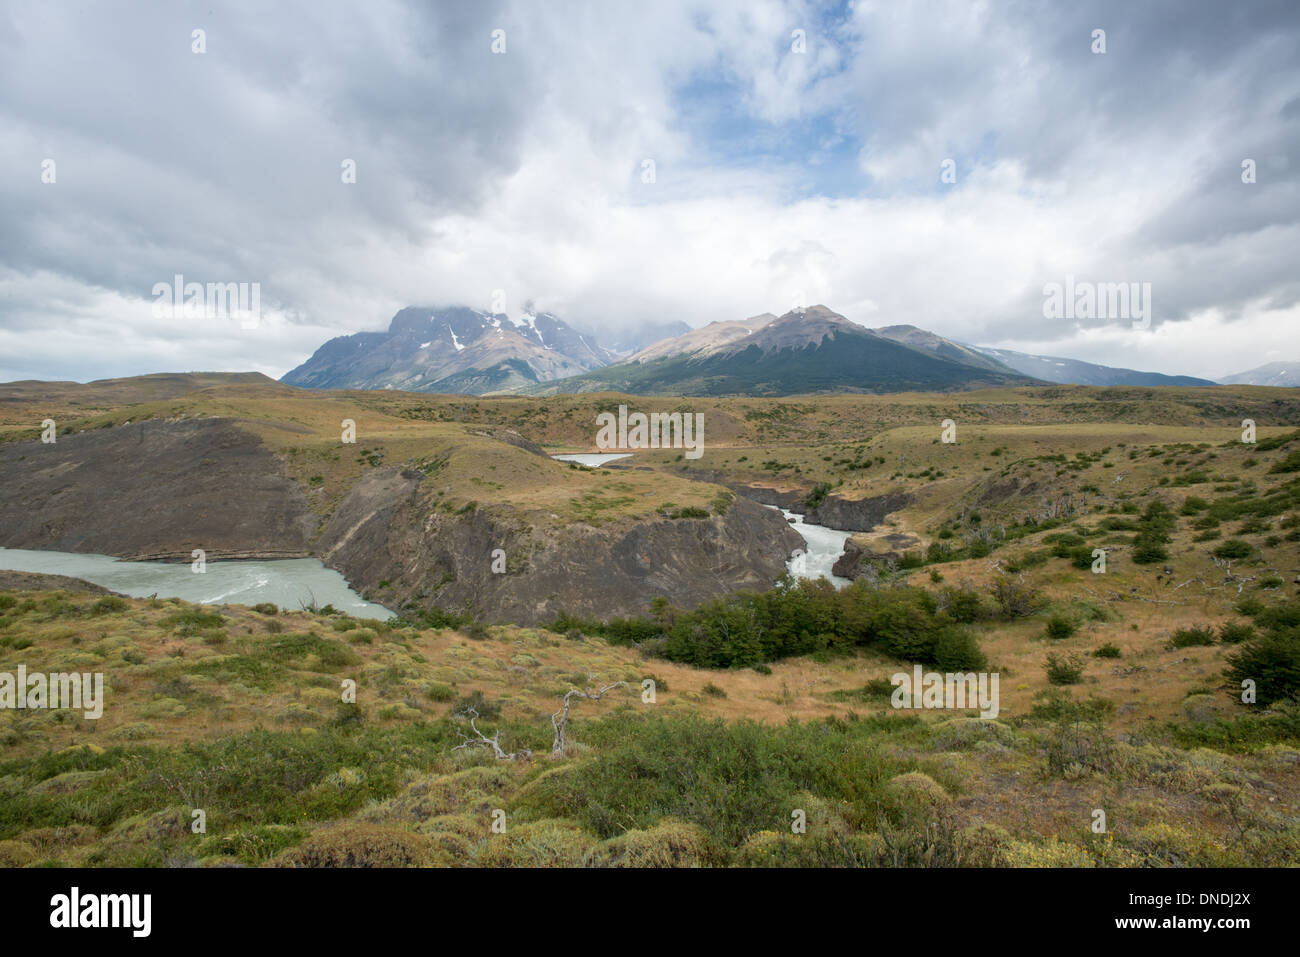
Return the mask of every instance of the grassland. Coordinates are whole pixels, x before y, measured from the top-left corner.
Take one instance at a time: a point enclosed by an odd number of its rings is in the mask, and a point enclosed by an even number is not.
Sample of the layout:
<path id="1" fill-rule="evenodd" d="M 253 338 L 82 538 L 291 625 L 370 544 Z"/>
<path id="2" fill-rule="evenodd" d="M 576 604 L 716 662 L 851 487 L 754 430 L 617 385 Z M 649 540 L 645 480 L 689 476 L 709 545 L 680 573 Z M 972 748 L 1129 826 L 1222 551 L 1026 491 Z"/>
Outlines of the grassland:
<path id="1" fill-rule="evenodd" d="M 104 671 L 110 687 L 104 718 L 92 722 L 65 712 L 0 711 L 0 864 L 335 864 L 681 866 L 833 865 L 1264 866 L 1300 864 L 1300 711 L 1293 699 L 1244 704 L 1226 669 L 1273 613 L 1295 603 L 1300 565 L 1300 407 L 1285 389 L 1008 389 L 971 394 L 674 400 L 605 395 L 526 400 L 369 393 L 312 393 L 241 383 L 159 398 L 115 393 L 92 408 L 69 392 L 0 404 L 0 435 L 31 440 L 46 416 L 75 431 L 155 418 L 225 415 L 243 423 L 279 453 L 323 513 L 366 471 L 386 464 L 426 470 L 449 509 L 505 503 L 560 522 L 613 520 L 674 506 L 716 508 L 716 483 L 854 500 L 905 492 L 908 503 L 856 543 L 879 556 L 862 570 L 877 589 L 924 588 L 973 637 L 1002 684 L 999 718 L 891 708 L 888 676 L 911 665 L 873 645 L 825 643 L 818 652 L 711 670 L 665 659 L 658 644 L 623 645 L 598 622 L 572 629 L 362 623 L 343 616 L 12 588 L 0 594 L 0 671 Z M 490 438 L 506 429 L 550 451 L 590 451 L 596 414 L 622 402 L 644 411 L 703 411 L 707 454 L 695 463 L 670 450 L 638 453 L 634 468 L 570 469 Z M 564 754 L 552 755 L 552 717 L 566 691 L 623 683 L 600 699 L 576 701 Z M 1009 582 L 1033 600 L 1009 614 L 994 593 Z M 478 726 L 517 758 L 498 761 L 469 727 L 469 707 Z M 356 420 L 357 446 L 339 446 L 340 419 Z M 1241 419 L 1257 421 L 1259 442 L 1241 442 Z M 940 422 L 955 420 L 957 443 L 941 442 Z M 206 811 L 206 833 L 191 830 L 193 809 Z M 342 701 L 343 681 L 356 681 L 356 704 Z M 641 698 L 645 678 L 657 682 L 654 704 Z"/>

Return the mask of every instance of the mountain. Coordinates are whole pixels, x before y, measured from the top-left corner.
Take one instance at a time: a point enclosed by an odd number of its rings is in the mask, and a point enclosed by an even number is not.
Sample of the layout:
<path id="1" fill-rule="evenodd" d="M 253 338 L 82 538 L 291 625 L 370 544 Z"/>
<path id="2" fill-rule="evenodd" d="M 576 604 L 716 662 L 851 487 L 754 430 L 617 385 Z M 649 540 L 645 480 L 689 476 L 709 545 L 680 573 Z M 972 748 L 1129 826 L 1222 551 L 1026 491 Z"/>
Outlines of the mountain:
<path id="1" fill-rule="evenodd" d="M 1012 374 L 1025 371 L 1010 366 L 973 348 L 911 325 L 895 325 L 872 329 L 875 333 L 907 346 L 925 351 L 941 357 L 1002 373 Z"/>
<path id="2" fill-rule="evenodd" d="M 628 328 L 616 330 L 603 330 L 597 338 L 594 330 L 582 329 L 584 333 L 599 340 L 609 351 L 619 356 L 627 356 L 660 341 L 676 337 L 690 331 L 691 327 L 682 320 L 673 319 L 659 321 L 649 320 Z"/>
<path id="3" fill-rule="evenodd" d="M 1186 376 L 1175 376 L 1100 365 L 1062 357 L 1033 355 L 1002 349 L 976 346 L 971 348 L 1023 374 L 1055 383 L 1100 386 L 1211 386 L 1217 384 L 1210 380 Z"/>
<path id="4" fill-rule="evenodd" d="M 957 360 L 906 345 L 857 324 L 819 304 L 779 316 L 764 314 L 740 321 L 716 322 L 643 349 L 627 361 L 568 378 L 528 387 L 523 391 L 538 395 L 611 390 L 647 395 L 782 395 L 825 392 L 947 391 L 985 386 L 1034 384 L 1032 379 L 1011 370 L 991 368 L 985 359 L 978 364 Z"/>
<path id="5" fill-rule="evenodd" d="M 308 360 L 282 377 L 281 381 L 292 386 L 321 389 L 397 389 L 411 391 L 480 394 L 510 390 L 562 377 L 571 376 L 607 364 L 616 357 L 550 313 L 527 311 L 517 319 L 458 306 L 445 308 L 407 307 L 395 314 L 386 333 L 369 332 L 334 338 L 325 343 Z"/>
<path id="6" fill-rule="evenodd" d="M 1300 387 L 1300 362 L 1279 362 L 1269 363 L 1241 373 L 1219 378 L 1221 384 L 1234 384 Z"/>

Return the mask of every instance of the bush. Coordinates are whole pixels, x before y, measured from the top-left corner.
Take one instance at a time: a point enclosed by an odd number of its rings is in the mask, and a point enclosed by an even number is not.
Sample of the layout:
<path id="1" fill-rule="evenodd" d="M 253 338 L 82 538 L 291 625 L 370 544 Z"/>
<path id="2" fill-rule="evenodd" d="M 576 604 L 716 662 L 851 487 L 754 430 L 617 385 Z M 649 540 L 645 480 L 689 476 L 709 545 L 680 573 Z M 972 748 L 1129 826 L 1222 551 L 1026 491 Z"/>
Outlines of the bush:
<path id="1" fill-rule="evenodd" d="M 164 617 L 159 623 L 166 628 L 172 628 L 180 634 L 190 634 L 207 629 L 223 627 L 226 620 L 219 614 L 207 612 L 194 608 Z"/>
<path id="2" fill-rule="evenodd" d="M 1204 626 L 1196 626 L 1188 628 L 1179 628 L 1173 632 L 1170 642 L 1170 647 L 1176 649 L 1197 646 L 1213 645 L 1216 640 L 1214 632 L 1211 628 Z"/>
<path id="3" fill-rule="evenodd" d="M 1054 654 L 1048 654 L 1045 669 L 1048 680 L 1053 685 L 1069 685 L 1081 683 L 1084 670 L 1082 662 L 1075 656 L 1059 657 Z"/>
<path id="4" fill-rule="evenodd" d="M 712 856 L 708 835 L 699 826 L 671 819 L 667 819 L 646 830 L 632 829 L 617 837 L 596 845 L 588 854 L 585 862 L 586 866 L 626 868 L 637 867 L 698 867 L 710 865 Z"/>
<path id="5" fill-rule="evenodd" d="M 1249 543 L 1240 539 L 1227 539 L 1213 549 L 1212 555 L 1222 560 L 1239 560 L 1247 557 L 1252 553 L 1253 549 Z"/>
<path id="6" fill-rule="evenodd" d="M 710 513 L 705 509 L 693 506 L 689 506 L 680 509 L 673 513 L 670 517 L 674 519 L 704 519 L 710 517 Z"/>
<path id="7" fill-rule="evenodd" d="M 1035 591 L 1025 584 L 1002 576 L 994 582 L 990 589 L 992 595 L 1003 617 L 1010 619 L 1025 617 L 1033 613 L 1038 606 L 1039 600 Z"/>
<path id="8" fill-rule="evenodd" d="M 803 501 L 806 508 L 810 511 L 814 510 L 822 504 L 831 490 L 831 484 L 824 482 L 817 482 L 809 492 Z"/>
<path id="9" fill-rule="evenodd" d="M 939 601 L 940 607 L 951 620 L 960 623 L 972 623 L 982 619 L 986 614 L 983 600 L 977 592 L 970 588 L 950 588 L 943 589 Z"/>
<path id="10" fill-rule="evenodd" d="M 428 837 L 395 827 L 369 823 L 346 822 L 317 831 L 302 844 L 278 855 L 273 863 L 280 867 L 413 867 L 427 863 L 433 849 L 433 841 Z"/>
<path id="11" fill-rule="evenodd" d="M 254 611 L 264 615 L 277 615 L 279 612 L 279 607 L 272 603 L 259 603 L 252 606 Z"/>
<path id="12" fill-rule="evenodd" d="M 91 605 L 91 613 L 97 615 L 119 612 L 125 610 L 128 606 L 128 602 L 124 599 L 115 595 L 101 597 Z"/>
<path id="13" fill-rule="evenodd" d="M 1118 645 L 1111 643 L 1107 643 L 1094 650 L 1092 654 L 1095 658 L 1117 659 L 1121 657 L 1121 650 Z"/>
<path id="14" fill-rule="evenodd" d="M 1164 544 L 1140 537 L 1135 541 L 1133 553 L 1133 561 L 1137 564 L 1152 564 L 1167 561 L 1169 556 Z"/>
<path id="15" fill-rule="evenodd" d="M 1226 658 L 1228 666 L 1224 674 L 1234 685 L 1231 695 L 1239 698 L 1242 681 L 1250 680 L 1255 683 L 1258 704 L 1268 706 L 1300 695 L 1300 637 L 1293 631 L 1289 633 L 1274 631 L 1246 642 Z"/>
<path id="16" fill-rule="evenodd" d="M 514 825 L 503 834 L 493 834 L 478 851 L 475 862 L 479 867 L 575 867 L 581 865 L 595 842 L 590 835 L 566 820 L 543 820 Z"/>
<path id="17" fill-rule="evenodd" d="M 942 630 L 935 638 L 930 662 L 939 670 L 945 672 L 963 672 L 984 670 L 987 666 L 987 657 L 980 649 L 976 638 L 972 633 L 963 629 L 953 627 Z"/>
<path id="18" fill-rule="evenodd" d="M 1225 644 L 1239 644 L 1252 638 L 1256 635 L 1255 627 L 1244 622 L 1225 622 L 1219 627 L 1219 640 Z"/>
<path id="19" fill-rule="evenodd" d="M 432 681 L 426 684 L 423 689 L 425 694 L 430 700 L 438 702 L 446 702 L 455 699 L 455 690 L 448 685 Z"/>
<path id="20" fill-rule="evenodd" d="M 1073 620 L 1064 614 L 1056 613 L 1049 618 L 1046 625 L 1045 635 L 1048 639 L 1059 640 L 1071 637 L 1077 630 L 1077 626 Z"/>
<path id="21" fill-rule="evenodd" d="M 795 722 L 774 726 L 747 720 L 728 722 L 699 716 L 636 712 L 609 716 L 587 726 L 583 737 L 592 747 L 592 756 L 531 782 L 516 798 L 517 809 L 535 817 L 571 817 L 602 839 L 616 838 L 629 830 L 654 828 L 669 817 L 702 827 L 721 847 L 736 848 L 757 831 L 789 832 L 792 809 L 805 808 L 813 816 L 807 790 L 826 801 L 851 801 L 855 807 L 870 808 L 883 797 L 880 783 L 910 768 L 875 741 L 883 729 L 915 728 L 918 719 L 891 715 L 877 720 Z"/>

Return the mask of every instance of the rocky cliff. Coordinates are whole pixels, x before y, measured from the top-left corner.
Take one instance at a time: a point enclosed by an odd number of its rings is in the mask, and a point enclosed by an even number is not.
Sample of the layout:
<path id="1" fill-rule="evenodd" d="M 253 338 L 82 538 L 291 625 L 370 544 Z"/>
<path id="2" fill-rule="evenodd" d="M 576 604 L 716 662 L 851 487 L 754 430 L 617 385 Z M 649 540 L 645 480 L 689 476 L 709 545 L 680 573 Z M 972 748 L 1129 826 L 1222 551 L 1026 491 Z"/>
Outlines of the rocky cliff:
<path id="1" fill-rule="evenodd" d="M 227 419 L 201 419 L 181 421 L 156 420 L 61 436 L 53 443 L 25 442 L 0 445 L 0 546 L 103 554 L 136 560 L 153 558 L 189 560 L 193 549 L 204 549 L 208 560 L 225 557 L 299 557 L 307 555 L 317 524 L 301 488 L 287 475 L 281 460 L 262 445 L 258 437 Z"/>
<path id="2" fill-rule="evenodd" d="M 323 562 L 342 571 L 354 585 L 390 607 L 417 606 L 469 612 L 484 620 L 533 624 L 554 619 L 561 612 L 601 618 L 643 612 L 657 596 L 687 608 L 716 595 L 742 589 L 768 589 L 785 571 L 785 559 L 804 542 L 779 515 L 741 498 L 724 514 L 702 519 L 627 520 L 598 527 L 581 523 L 536 530 L 522 515 L 503 508 L 481 507 L 462 515 L 439 511 L 421 492 L 421 473 L 388 469 L 367 474 L 340 505 L 317 545 Z"/>
<path id="3" fill-rule="evenodd" d="M 570 475 L 524 437 L 504 429 L 468 429 L 461 433 L 475 448 L 446 447 L 454 468 L 491 470 L 531 462 L 554 500 L 544 508 L 511 504 L 507 496 L 455 510 L 439 503 L 424 470 L 387 466 L 365 470 L 329 511 L 305 493 L 277 453 L 236 420 L 209 418 L 175 421 L 159 419 L 59 436 L 56 443 L 24 442 L 0 445 L 0 546 L 108 554 L 128 559 L 161 558 L 189 561 L 192 549 L 203 548 L 208 559 L 316 556 L 343 575 L 358 590 L 389 606 L 469 611 L 485 620 L 532 624 L 552 619 L 562 611 L 601 617 L 634 614 L 660 595 L 684 607 L 741 588 L 769 588 L 785 570 L 784 561 L 803 540 L 775 513 L 742 498 L 704 518 L 670 518 L 661 512 L 596 523 L 558 519 L 553 510 L 564 499 Z M 506 458 L 485 464 L 484 443 Z M 504 572 L 493 570 L 496 549 L 504 552 Z"/>

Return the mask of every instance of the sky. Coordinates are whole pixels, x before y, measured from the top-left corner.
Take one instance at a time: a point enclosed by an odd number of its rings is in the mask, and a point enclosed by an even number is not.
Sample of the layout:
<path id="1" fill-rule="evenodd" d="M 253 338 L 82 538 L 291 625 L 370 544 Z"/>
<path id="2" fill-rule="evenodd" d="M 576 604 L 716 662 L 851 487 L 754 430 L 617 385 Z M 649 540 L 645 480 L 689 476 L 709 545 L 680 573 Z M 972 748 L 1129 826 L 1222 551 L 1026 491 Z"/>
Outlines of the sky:
<path id="1" fill-rule="evenodd" d="M 1217 377 L 1278 360 L 1300 361 L 1300 3 L 1155 0 L 1084 3 L 751 0 L 556 2 L 50 2 L 0 1 L 0 379 L 90 379 L 164 371 L 253 370 L 280 377 L 332 336 L 383 328 L 403 305 L 463 305 L 518 314 L 529 301 L 599 335 L 675 318 L 694 326 L 820 303 L 867 327 L 909 323 L 966 342 L 1167 373 Z M 1045 288 L 1072 282 L 1150 284 L 1150 320 L 1048 317 Z M 257 285 L 258 315 L 159 308 L 176 275 L 186 282 Z"/>

